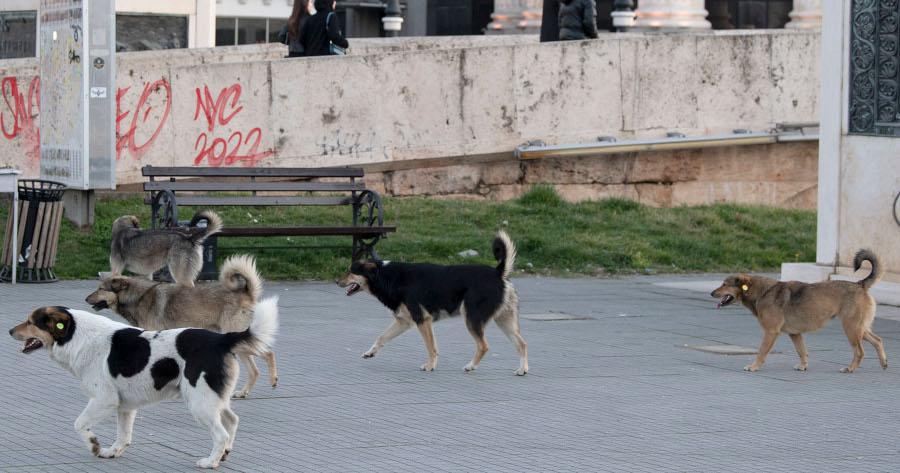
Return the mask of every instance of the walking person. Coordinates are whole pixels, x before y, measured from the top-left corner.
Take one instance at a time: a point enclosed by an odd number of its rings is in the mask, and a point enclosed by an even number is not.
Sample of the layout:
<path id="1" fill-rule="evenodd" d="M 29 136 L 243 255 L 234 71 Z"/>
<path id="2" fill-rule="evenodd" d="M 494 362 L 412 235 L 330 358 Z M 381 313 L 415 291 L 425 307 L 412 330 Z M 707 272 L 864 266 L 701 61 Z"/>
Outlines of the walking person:
<path id="1" fill-rule="evenodd" d="M 559 24 L 559 39 L 564 41 L 567 40 L 582 40 L 588 38 L 597 38 L 598 36 L 596 25 L 596 9 L 594 0 L 559 0 L 560 4 L 558 20 Z"/>
<path id="2" fill-rule="evenodd" d="M 300 40 L 300 33 L 310 16 L 309 9 L 309 0 L 294 0 L 292 12 L 286 24 L 279 35 L 279 41 L 289 46 L 289 55 L 286 57 L 301 57 L 305 55 L 303 46 Z"/>
<path id="3" fill-rule="evenodd" d="M 337 18 L 333 12 L 336 2 L 335 0 L 315 0 L 314 4 L 316 11 L 305 23 L 300 32 L 300 39 L 306 56 L 322 56 L 336 54 L 342 54 L 345 49 L 349 47 L 349 43 L 341 33 Z M 338 47 L 333 49 L 332 44 Z"/>

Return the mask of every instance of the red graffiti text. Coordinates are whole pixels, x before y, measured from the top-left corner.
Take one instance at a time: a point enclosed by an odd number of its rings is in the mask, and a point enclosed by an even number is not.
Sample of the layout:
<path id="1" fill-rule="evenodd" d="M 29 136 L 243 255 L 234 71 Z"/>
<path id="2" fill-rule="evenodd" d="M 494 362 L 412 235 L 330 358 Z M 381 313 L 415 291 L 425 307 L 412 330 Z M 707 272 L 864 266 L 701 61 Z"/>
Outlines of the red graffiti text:
<path id="1" fill-rule="evenodd" d="M 4 77 L 0 83 L 0 90 L 6 105 L 6 109 L 0 109 L 0 128 L 4 137 L 9 140 L 21 135 L 24 142 L 24 149 L 26 157 L 26 166 L 35 167 L 39 164 L 40 156 L 40 139 L 39 128 L 35 120 L 39 113 L 40 105 L 40 78 L 35 75 L 28 88 L 27 97 L 19 91 L 16 77 Z"/>
<path id="2" fill-rule="evenodd" d="M 259 152 L 258 148 L 262 137 L 262 130 L 258 127 L 253 128 L 245 135 L 239 131 L 235 131 L 226 139 L 218 137 L 210 139 L 217 125 L 226 125 L 242 110 L 243 106 L 237 106 L 241 93 L 241 84 L 234 84 L 229 87 L 223 88 L 214 101 L 207 85 L 203 87 L 203 95 L 198 87 L 196 91 L 197 102 L 194 119 L 196 121 L 202 112 L 206 119 L 209 133 L 205 132 L 200 134 L 195 141 L 195 150 L 199 150 L 194 160 L 194 165 L 198 165 L 206 158 L 207 165 L 217 167 L 224 165 L 229 166 L 239 162 L 246 167 L 251 167 L 261 160 L 273 154 L 274 150 Z M 245 154 L 238 154 L 243 146 L 249 146 Z"/>
<path id="3" fill-rule="evenodd" d="M 133 114 L 131 110 L 125 112 L 121 112 L 121 100 L 128 92 L 130 88 L 118 89 L 116 100 L 116 159 L 121 159 L 123 150 L 127 148 L 130 154 L 136 159 L 140 159 L 149 152 L 150 148 L 160 134 L 167 119 L 172 103 L 171 85 L 164 79 L 160 79 L 152 83 L 145 84 L 144 88 Z M 165 91 L 165 109 L 157 123 L 147 122 L 152 108 L 147 102 L 153 92 Z M 122 132 L 120 123 L 126 119 L 132 113 L 130 125 L 126 131 Z M 142 130 L 141 135 L 147 137 L 141 144 L 137 143 L 136 136 L 139 130 Z"/>

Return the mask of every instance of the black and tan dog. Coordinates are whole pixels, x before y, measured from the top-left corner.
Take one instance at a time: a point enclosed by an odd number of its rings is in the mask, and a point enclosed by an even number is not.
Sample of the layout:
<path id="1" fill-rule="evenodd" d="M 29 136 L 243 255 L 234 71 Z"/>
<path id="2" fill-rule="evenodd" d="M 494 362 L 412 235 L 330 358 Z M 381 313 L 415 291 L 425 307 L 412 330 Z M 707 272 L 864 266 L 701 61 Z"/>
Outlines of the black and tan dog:
<path id="1" fill-rule="evenodd" d="M 429 361 L 420 368 L 426 371 L 434 371 L 438 354 L 431 323 L 443 318 L 462 315 L 470 333 L 477 343 L 476 355 L 463 369 L 473 371 L 489 349 L 484 336 L 485 325 L 493 319 L 507 337 L 514 343 L 520 355 L 520 367 L 515 373 L 521 376 L 528 372 L 527 347 L 519 333 L 517 295 L 508 278 L 513 268 L 516 251 L 513 243 L 502 230 L 493 240 L 493 253 L 499 264 L 495 267 L 477 264 L 444 266 L 432 264 L 399 263 L 386 261 L 353 262 L 348 273 L 337 282 L 342 287 L 347 287 L 348 297 L 364 289 L 393 311 L 394 321 L 378 338 L 370 350 L 363 354 L 363 358 L 371 358 L 389 341 L 415 326 L 419 328 L 429 353 Z"/>
<path id="2" fill-rule="evenodd" d="M 711 295 L 721 300 L 717 307 L 727 306 L 737 299 L 753 313 L 764 330 L 764 337 L 755 362 L 745 367 L 746 371 L 758 371 L 781 331 L 787 333 L 796 347 L 801 362 L 793 368 L 802 371 L 807 369 L 807 351 L 801 334 L 822 329 L 831 318 L 839 317 L 846 335 L 853 349 L 853 359 L 848 367 L 841 368 L 841 372 L 852 372 L 857 368 L 865 353 L 862 346 L 862 339 L 874 345 L 883 369 L 888 367 L 882 339 L 871 331 L 876 308 L 875 302 L 866 291 L 883 276 L 883 270 L 876 255 L 867 250 L 860 250 L 854 257 L 854 271 L 859 270 L 863 261 L 870 261 L 872 268 L 871 273 L 864 279 L 857 282 L 843 281 L 827 281 L 811 284 L 794 281 L 782 282 L 767 278 L 740 274 L 728 277 Z"/>

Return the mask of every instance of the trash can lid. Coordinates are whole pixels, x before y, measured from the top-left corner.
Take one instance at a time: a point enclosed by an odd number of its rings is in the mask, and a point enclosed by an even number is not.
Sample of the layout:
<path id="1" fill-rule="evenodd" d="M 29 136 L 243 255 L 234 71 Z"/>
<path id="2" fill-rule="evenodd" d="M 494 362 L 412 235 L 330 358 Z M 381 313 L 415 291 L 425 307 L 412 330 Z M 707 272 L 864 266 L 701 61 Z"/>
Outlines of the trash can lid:
<path id="1" fill-rule="evenodd" d="M 55 202 L 61 200 L 63 192 L 69 188 L 65 184 L 55 181 L 36 179 L 20 179 L 18 183 L 19 199 L 38 202 Z"/>

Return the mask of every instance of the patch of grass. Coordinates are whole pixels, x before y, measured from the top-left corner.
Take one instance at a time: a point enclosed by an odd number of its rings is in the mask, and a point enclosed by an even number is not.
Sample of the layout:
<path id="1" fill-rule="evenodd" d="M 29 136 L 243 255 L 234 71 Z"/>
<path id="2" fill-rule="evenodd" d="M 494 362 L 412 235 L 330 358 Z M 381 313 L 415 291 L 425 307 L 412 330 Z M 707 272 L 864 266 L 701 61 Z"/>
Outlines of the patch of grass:
<path id="1" fill-rule="evenodd" d="M 517 268 L 527 273 L 562 275 L 596 275 L 641 273 L 775 271 L 784 261 L 812 261 L 815 256 L 816 216 L 813 212 L 734 204 L 656 209 L 627 200 L 613 199 L 573 204 L 564 201 L 550 186 L 537 186 L 518 200 L 504 202 L 447 200 L 415 198 L 384 198 L 387 224 L 397 225 L 398 231 L 376 245 L 380 257 L 394 261 L 497 264 L 491 257 L 492 233 L 504 228 L 518 245 Z M 62 227 L 56 271 L 63 279 L 91 278 L 108 269 L 110 223 L 120 215 L 135 214 L 149 227 L 150 209 L 139 197 L 98 203 L 92 232 L 76 232 L 67 224 Z M 261 272 L 267 279 L 332 279 L 344 273 L 349 263 L 349 249 L 291 249 L 287 250 L 243 250 L 256 254 Z M 227 226 L 333 225 L 350 223 L 349 207 L 236 207 L 218 208 Z M 349 245 L 350 238 L 330 237 L 219 238 L 220 260 L 235 252 L 226 248 L 292 245 Z M 181 207 L 180 218 L 187 221 L 198 208 Z M 474 248 L 480 255 L 464 258 L 456 254 Z M 0 209 L 0 221 L 5 221 L 7 208 Z"/>

